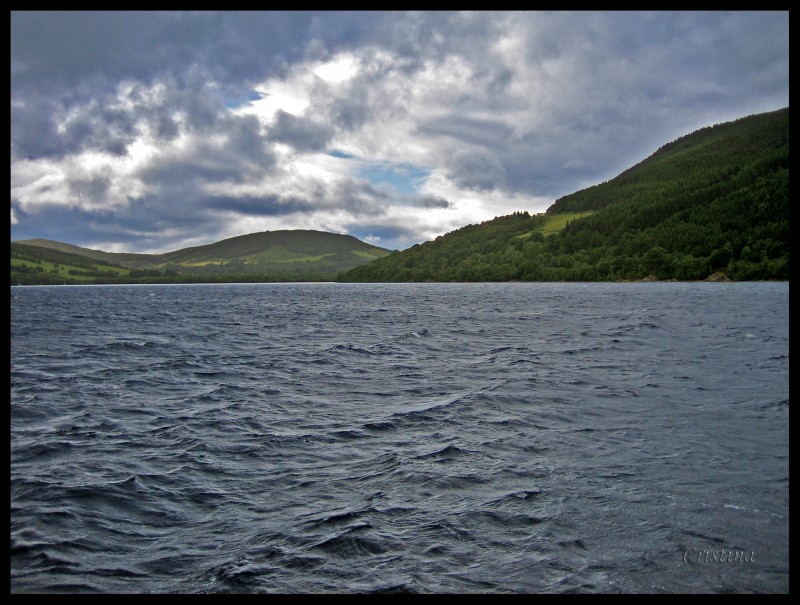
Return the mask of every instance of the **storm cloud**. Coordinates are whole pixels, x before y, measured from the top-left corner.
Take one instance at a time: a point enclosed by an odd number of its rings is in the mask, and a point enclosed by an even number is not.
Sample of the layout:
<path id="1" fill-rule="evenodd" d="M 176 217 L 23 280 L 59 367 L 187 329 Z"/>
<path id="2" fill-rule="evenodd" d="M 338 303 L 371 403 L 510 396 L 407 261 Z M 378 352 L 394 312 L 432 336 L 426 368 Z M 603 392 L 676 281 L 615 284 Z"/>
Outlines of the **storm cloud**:
<path id="1" fill-rule="evenodd" d="M 256 231 L 296 228 L 345 232 L 390 248 L 404 248 L 467 224 L 519 210 L 541 212 L 561 196 L 615 176 L 662 145 L 697 128 L 789 105 L 789 12 L 298 12 L 75 12 L 11 12 L 11 239 L 46 237 L 85 246 L 142 252 L 165 251 Z"/>

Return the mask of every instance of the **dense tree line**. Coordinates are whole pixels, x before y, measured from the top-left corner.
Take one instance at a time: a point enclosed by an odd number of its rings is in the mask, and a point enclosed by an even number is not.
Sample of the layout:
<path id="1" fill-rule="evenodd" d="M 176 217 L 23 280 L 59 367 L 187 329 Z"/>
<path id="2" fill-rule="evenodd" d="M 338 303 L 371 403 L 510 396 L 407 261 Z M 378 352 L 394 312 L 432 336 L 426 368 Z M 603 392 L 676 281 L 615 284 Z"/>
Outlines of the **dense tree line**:
<path id="1" fill-rule="evenodd" d="M 719 272 L 734 280 L 789 279 L 789 182 L 788 109 L 705 129 L 666 145 L 646 160 L 612 180 L 560 199 L 548 210 L 548 214 L 594 210 L 593 214 L 572 221 L 559 233 L 545 237 L 537 231 L 544 217 L 519 213 L 459 229 L 437 239 L 375 261 L 338 276 L 341 281 L 560 281 L 564 280 L 587 281 L 654 279 L 701 280 Z"/>

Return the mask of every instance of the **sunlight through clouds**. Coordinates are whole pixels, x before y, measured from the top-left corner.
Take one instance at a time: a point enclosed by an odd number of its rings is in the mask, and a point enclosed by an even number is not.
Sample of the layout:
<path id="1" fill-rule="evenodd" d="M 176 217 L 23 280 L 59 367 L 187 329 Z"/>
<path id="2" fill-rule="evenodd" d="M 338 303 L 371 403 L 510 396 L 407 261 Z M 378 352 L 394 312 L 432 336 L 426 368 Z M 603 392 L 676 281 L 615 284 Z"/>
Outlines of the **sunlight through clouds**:
<path id="1" fill-rule="evenodd" d="M 459 227 L 517 211 L 542 212 L 559 197 L 610 178 L 670 140 L 700 127 L 788 105 L 788 14 L 779 12 L 724 13 L 486 12 L 223 13 L 96 12 L 81 20 L 56 12 L 11 13 L 11 238 L 59 237 L 65 211 L 74 213 L 70 233 L 81 233 L 79 244 L 113 243 L 116 249 L 139 250 L 135 233 L 146 231 L 164 252 L 200 238 L 210 242 L 244 229 L 325 228 L 377 237 L 389 248 L 404 248 Z M 120 239 L 113 242 L 107 231 L 113 226 Z M 109 40 L 104 31 L 126 32 Z M 202 45 L 193 32 L 204 31 Z"/>

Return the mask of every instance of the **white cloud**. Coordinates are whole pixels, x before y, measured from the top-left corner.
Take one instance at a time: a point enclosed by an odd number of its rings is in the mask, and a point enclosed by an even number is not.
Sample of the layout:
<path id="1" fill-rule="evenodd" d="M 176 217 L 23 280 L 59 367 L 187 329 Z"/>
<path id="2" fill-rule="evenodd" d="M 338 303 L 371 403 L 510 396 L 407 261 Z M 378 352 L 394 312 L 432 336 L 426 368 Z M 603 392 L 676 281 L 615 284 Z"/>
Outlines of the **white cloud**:
<path id="1" fill-rule="evenodd" d="M 386 246 L 409 245 L 463 226 L 519 210 L 543 211 L 559 196 L 612 177 L 668 141 L 703 125 L 788 105 L 788 13 L 441 12 L 295 15 L 291 12 L 272 15 L 136 15 L 144 27 L 106 53 L 100 25 L 122 33 L 133 17 L 104 13 L 86 21 L 61 22 L 54 13 L 30 14 L 12 21 L 11 190 L 13 232 L 36 237 L 30 230 L 46 224 L 56 234 L 59 226 L 46 223 L 50 209 L 79 213 L 84 237 L 112 245 L 111 231 L 131 237 L 119 246 L 137 250 L 136 234 L 150 248 L 277 228 L 314 228 L 378 236 Z M 404 189 L 393 188 L 391 171 L 406 166 L 418 179 Z M 75 45 L 58 44 L 38 34 L 52 26 Z M 174 34 L 167 50 L 155 44 L 147 31 Z M 195 26 L 206 26 L 204 44 L 198 46 Z M 91 48 L 92 70 L 84 59 Z"/>
<path id="2" fill-rule="evenodd" d="M 337 55 L 331 60 L 325 61 L 311 67 L 311 71 L 327 83 L 333 85 L 337 85 L 351 79 L 359 71 L 360 67 L 358 59 L 351 52 L 342 52 Z"/>
<path id="3" fill-rule="evenodd" d="M 309 105 L 309 100 L 302 92 L 303 87 L 296 82 L 285 82 L 274 80 L 270 80 L 258 86 L 257 90 L 262 97 L 234 110 L 234 113 L 242 115 L 255 115 L 263 124 L 268 125 L 272 123 L 277 112 L 282 110 L 293 115 L 301 115 Z"/>

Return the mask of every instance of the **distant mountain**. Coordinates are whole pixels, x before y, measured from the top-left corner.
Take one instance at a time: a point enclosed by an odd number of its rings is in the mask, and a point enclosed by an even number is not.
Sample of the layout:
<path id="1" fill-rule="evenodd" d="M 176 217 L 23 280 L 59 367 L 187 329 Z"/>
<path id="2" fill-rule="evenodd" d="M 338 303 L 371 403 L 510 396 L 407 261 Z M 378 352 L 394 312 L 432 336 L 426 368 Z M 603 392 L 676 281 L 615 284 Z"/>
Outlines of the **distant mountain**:
<path id="1" fill-rule="evenodd" d="M 45 239 L 22 240 L 11 243 L 11 284 L 56 283 L 124 283 L 151 282 L 327 280 L 341 272 L 389 254 L 388 250 L 365 243 L 352 236 L 309 230 L 282 230 L 242 235 L 206 245 L 182 249 L 161 254 L 112 253 Z"/>
<path id="2" fill-rule="evenodd" d="M 726 279 L 736 280 L 789 279 L 789 108 L 700 129 L 664 146 L 643 161 L 609 181 L 558 199 L 544 214 L 532 215 L 521 212 L 466 227 L 338 275 L 339 281 L 577 281 L 666 279 L 683 280 Z"/>

